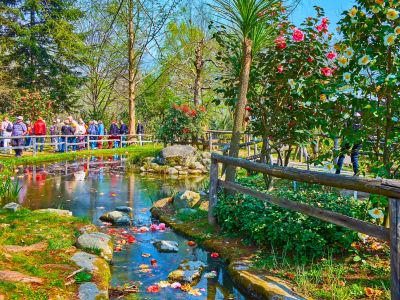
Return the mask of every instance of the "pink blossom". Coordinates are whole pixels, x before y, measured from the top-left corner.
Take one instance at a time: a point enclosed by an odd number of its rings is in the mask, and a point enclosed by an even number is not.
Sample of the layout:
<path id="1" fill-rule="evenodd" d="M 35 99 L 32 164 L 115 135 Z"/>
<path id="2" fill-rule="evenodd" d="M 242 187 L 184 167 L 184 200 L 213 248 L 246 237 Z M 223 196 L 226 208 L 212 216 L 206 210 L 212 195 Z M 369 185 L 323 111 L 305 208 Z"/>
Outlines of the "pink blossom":
<path id="1" fill-rule="evenodd" d="M 161 230 L 165 230 L 166 229 L 166 225 L 164 223 L 160 223 L 158 226 L 158 229 Z"/>
<path id="2" fill-rule="evenodd" d="M 171 287 L 175 289 L 177 289 L 181 288 L 181 283 L 177 282 L 175 282 L 171 284 Z"/>
<path id="3" fill-rule="evenodd" d="M 329 23 L 329 19 L 327 17 L 323 17 L 325 18 L 322 18 L 321 22 L 323 23 L 321 24 L 328 24 Z"/>
<path id="4" fill-rule="evenodd" d="M 333 71 L 332 69 L 328 67 L 325 67 L 320 69 L 321 73 L 322 74 L 327 77 L 329 77 L 333 75 Z"/>
<path id="5" fill-rule="evenodd" d="M 317 32 L 326 32 L 328 31 L 328 27 L 326 23 L 323 23 L 317 26 L 316 25 L 316 29 L 319 31 Z"/>
<path id="6" fill-rule="evenodd" d="M 330 52 L 326 55 L 328 59 L 332 60 L 336 58 L 337 56 L 338 55 L 334 52 L 332 51 Z"/>
<path id="7" fill-rule="evenodd" d="M 315 60 L 311 57 L 308 57 L 307 61 L 310 63 L 314 61 Z"/>
<path id="8" fill-rule="evenodd" d="M 151 224 L 150 227 L 150 231 L 157 231 L 159 228 L 160 227 L 155 224 Z"/>
<path id="9" fill-rule="evenodd" d="M 282 64 L 281 66 L 280 64 L 277 68 L 277 72 L 279 73 L 283 73 L 284 71 Z"/>
<path id="10" fill-rule="evenodd" d="M 305 36 L 303 32 L 300 30 L 296 28 L 294 29 L 293 30 L 293 36 L 292 34 L 293 39 L 295 42 L 299 42 L 303 41 Z"/>
<path id="11" fill-rule="evenodd" d="M 277 48 L 282 50 L 286 48 L 287 46 L 285 38 L 283 36 L 279 36 L 275 39 L 275 43 Z"/>

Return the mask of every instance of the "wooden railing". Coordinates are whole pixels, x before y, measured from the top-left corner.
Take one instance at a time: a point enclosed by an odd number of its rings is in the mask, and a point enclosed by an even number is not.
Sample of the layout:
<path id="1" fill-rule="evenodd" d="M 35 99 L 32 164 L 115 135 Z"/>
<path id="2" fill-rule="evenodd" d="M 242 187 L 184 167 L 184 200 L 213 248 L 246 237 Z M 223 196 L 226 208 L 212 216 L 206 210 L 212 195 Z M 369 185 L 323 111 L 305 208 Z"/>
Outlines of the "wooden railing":
<path id="1" fill-rule="evenodd" d="M 315 171 L 309 171 L 292 168 L 275 166 L 252 162 L 244 159 L 234 158 L 213 153 L 211 157 L 209 201 L 209 206 L 208 219 L 210 224 L 215 224 L 214 210 L 218 200 L 217 193 L 218 189 L 222 188 L 239 193 L 246 194 L 266 202 L 291 210 L 305 214 L 331 223 L 376 237 L 390 243 L 391 269 L 391 299 L 400 299 L 400 185 L 399 181 L 379 179 L 370 179 L 331 174 Z M 306 204 L 266 194 L 243 186 L 235 182 L 229 182 L 219 179 L 219 163 L 243 168 L 249 171 L 253 171 L 258 172 L 279 178 L 302 182 L 322 185 L 339 188 L 365 192 L 385 196 L 389 198 L 389 213 L 390 225 L 389 229 L 384 227 L 360 220 L 335 212 L 323 209 Z"/>

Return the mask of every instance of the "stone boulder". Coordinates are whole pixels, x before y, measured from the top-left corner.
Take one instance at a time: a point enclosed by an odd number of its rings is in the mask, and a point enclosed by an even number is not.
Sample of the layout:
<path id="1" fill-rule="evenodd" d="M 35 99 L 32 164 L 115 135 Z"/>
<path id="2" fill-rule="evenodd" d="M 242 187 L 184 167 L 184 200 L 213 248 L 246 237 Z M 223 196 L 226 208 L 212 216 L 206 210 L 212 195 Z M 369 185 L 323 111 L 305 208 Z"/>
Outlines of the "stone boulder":
<path id="1" fill-rule="evenodd" d="M 82 284 L 79 286 L 79 299 L 82 300 L 93 300 L 104 299 L 108 299 L 108 291 L 104 290 L 99 290 L 98 286 L 95 283 L 91 282 L 87 282 Z"/>
<path id="2" fill-rule="evenodd" d="M 198 204 L 200 200 L 200 194 L 197 193 L 192 191 L 187 190 L 184 192 L 180 192 L 174 197 L 173 201 L 173 205 L 177 211 L 178 210 L 184 208 L 192 208 Z"/>
<path id="3" fill-rule="evenodd" d="M 196 159 L 196 154 L 197 152 L 195 148 L 189 145 L 174 145 L 165 148 L 161 151 L 158 158 L 158 162 L 163 165 L 175 166 L 178 165 L 185 165 L 190 161 L 192 161 Z"/>
<path id="4" fill-rule="evenodd" d="M 134 210 L 130 207 L 126 206 L 118 206 L 114 209 L 117 211 L 123 212 L 126 213 L 130 213 Z"/>
<path id="5" fill-rule="evenodd" d="M 201 275 L 203 271 L 206 266 L 207 265 L 200 261 L 185 261 L 180 264 L 180 265 L 178 269 L 173 271 L 168 275 L 168 279 L 170 282 L 174 282 L 187 283 L 191 285 L 195 285 L 200 279 Z"/>
<path id="6" fill-rule="evenodd" d="M 97 232 L 88 232 L 90 233 L 85 233 L 78 237 L 77 244 L 78 248 L 85 249 L 96 249 L 100 250 L 100 255 L 108 261 L 111 261 L 113 256 L 113 245 L 111 236 L 103 233 Z"/>
<path id="7" fill-rule="evenodd" d="M 106 212 L 106 213 L 101 216 L 100 215 L 100 220 L 104 222 L 110 222 L 115 225 L 120 226 L 130 226 L 131 224 L 131 220 L 129 216 L 125 213 L 120 211 L 115 210 L 115 211 Z"/>
<path id="8" fill-rule="evenodd" d="M 179 244 L 175 241 L 159 240 L 161 241 L 157 241 L 153 242 L 153 244 L 157 249 L 159 252 L 166 253 L 175 253 L 179 251 L 178 245 Z"/>
<path id="9" fill-rule="evenodd" d="M 174 167 L 170 167 L 167 169 L 167 173 L 170 175 L 174 175 L 178 174 L 179 171 L 175 168 Z"/>
<path id="10" fill-rule="evenodd" d="M 15 212 L 21 209 L 23 207 L 19 204 L 14 202 L 10 202 L 12 203 L 9 203 L 3 206 L 3 209 L 6 210 L 10 211 Z"/>

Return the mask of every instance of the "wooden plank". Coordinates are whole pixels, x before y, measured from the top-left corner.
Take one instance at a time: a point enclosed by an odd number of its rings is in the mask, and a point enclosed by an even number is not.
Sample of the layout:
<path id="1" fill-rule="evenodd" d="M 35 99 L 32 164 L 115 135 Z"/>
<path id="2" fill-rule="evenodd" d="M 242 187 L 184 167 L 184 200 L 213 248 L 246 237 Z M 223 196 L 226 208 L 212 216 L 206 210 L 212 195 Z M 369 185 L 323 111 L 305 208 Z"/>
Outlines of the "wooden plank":
<path id="1" fill-rule="evenodd" d="M 400 198 L 400 188 L 390 185 L 385 185 L 381 179 L 369 179 L 352 176 L 348 176 L 332 174 L 315 171 L 309 171 L 293 168 L 267 165 L 249 161 L 242 159 L 225 156 L 213 153 L 212 158 L 220 162 L 249 170 L 268 174 L 275 177 L 302 182 L 317 184 L 346 189 L 359 191 L 386 196 L 390 198 Z"/>
<path id="2" fill-rule="evenodd" d="M 258 191 L 254 191 L 250 188 L 244 187 L 236 183 L 219 180 L 218 185 L 224 188 L 252 196 L 263 201 L 274 204 L 280 207 L 296 211 L 331 223 L 376 237 L 382 240 L 389 241 L 389 230 L 381 226 L 376 225 L 334 212 L 326 210 L 298 202 L 277 197 L 270 195 L 268 195 Z"/>
<path id="3" fill-rule="evenodd" d="M 390 246 L 391 268 L 391 299 L 400 299 L 400 203 L 399 199 L 390 198 L 389 201 L 390 228 Z"/>
<path id="4" fill-rule="evenodd" d="M 210 180 L 209 197 L 209 201 L 208 220 L 209 224 L 214 225 L 216 224 L 216 220 L 214 216 L 214 209 L 216 205 L 218 200 L 217 196 L 218 182 L 218 164 L 217 160 L 213 159 L 211 159 L 210 174 Z"/>

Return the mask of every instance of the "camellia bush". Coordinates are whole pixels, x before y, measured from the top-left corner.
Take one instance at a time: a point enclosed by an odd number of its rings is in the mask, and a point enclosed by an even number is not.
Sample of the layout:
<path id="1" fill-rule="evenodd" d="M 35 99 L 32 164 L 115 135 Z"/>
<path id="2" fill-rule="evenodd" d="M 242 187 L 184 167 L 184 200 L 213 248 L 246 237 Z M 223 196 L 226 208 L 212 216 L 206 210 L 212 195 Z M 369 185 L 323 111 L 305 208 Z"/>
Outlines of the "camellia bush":
<path id="1" fill-rule="evenodd" d="M 22 116 L 26 120 L 35 121 L 39 116 L 46 120 L 50 120 L 54 113 L 53 110 L 53 103 L 46 95 L 39 92 L 33 92 L 26 90 L 22 90 L 15 96 L 13 101 L 11 109 L 8 114 L 13 118 L 18 116 Z"/>
<path id="2" fill-rule="evenodd" d="M 157 135 L 159 139 L 165 143 L 186 142 L 194 141 L 195 139 L 203 134 L 206 120 L 206 108 L 203 106 L 194 107 L 193 105 L 185 103 L 180 105 L 174 104 L 167 112 L 164 121 L 159 127 Z"/>
<path id="3" fill-rule="evenodd" d="M 344 13 L 338 27 L 342 40 L 335 45 L 338 55 L 338 80 L 332 85 L 331 94 L 336 96 L 337 105 L 341 110 L 342 127 L 340 135 L 348 144 L 362 143 L 363 152 L 369 156 L 365 162 L 369 171 L 379 176 L 392 178 L 400 175 L 400 69 L 400 5 L 398 1 L 380 0 L 371 1 L 363 0 L 357 0 L 357 5 Z M 355 114 L 361 115 L 359 121 L 362 129 L 355 133 L 351 126 L 345 126 L 353 123 Z"/>

